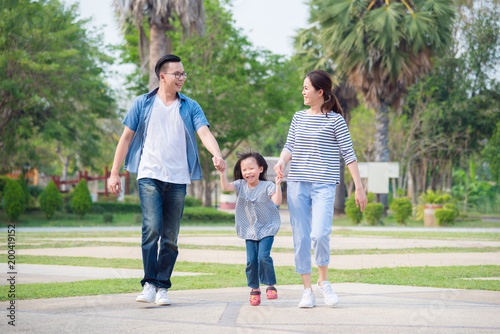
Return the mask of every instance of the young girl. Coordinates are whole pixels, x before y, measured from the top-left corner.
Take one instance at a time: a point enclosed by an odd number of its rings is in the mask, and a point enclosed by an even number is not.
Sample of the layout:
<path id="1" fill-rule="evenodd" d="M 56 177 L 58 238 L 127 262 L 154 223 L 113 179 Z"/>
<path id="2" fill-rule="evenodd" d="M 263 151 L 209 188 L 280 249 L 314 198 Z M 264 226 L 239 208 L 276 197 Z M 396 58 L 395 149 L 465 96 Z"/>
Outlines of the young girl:
<path id="1" fill-rule="evenodd" d="M 262 155 L 254 152 L 250 152 L 238 155 L 238 160 L 234 169 L 234 182 L 229 183 L 226 176 L 225 170 L 220 170 L 221 184 L 224 191 L 237 191 L 237 200 L 235 218 L 237 235 L 241 238 L 246 240 L 247 262 L 246 272 L 248 285 L 252 289 L 250 293 L 250 304 L 256 306 L 260 304 L 260 283 L 267 285 L 266 293 L 267 299 L 277 299 L 276 278 L 272 259 L 270 253 L 274 238 L 280 228 L 280 218 L 277 206 L 281 204 L 282 194 L 280 184 L 283 177 L 277 177 L 274 183 L 266 180 L 266 174 L 268 166 Z"/>

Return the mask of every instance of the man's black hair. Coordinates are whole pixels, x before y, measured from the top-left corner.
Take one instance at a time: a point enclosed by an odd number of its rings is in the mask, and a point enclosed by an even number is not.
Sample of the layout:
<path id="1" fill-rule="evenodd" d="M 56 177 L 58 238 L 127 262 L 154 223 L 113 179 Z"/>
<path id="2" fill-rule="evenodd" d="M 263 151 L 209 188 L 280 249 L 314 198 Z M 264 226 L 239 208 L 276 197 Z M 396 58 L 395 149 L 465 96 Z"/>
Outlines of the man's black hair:
<path id="1" fill-rule="evenodd" d="M 169 62 L 181 62 L 181 58 L 177 56 L 172 54 L 168 54 L 161 57 L 156 64 L 155 68 L 155 72 L 157 76 L 158 80 L 160 77 L 159 78 L 160 73 L 160 70 L 163 64 Z"/>

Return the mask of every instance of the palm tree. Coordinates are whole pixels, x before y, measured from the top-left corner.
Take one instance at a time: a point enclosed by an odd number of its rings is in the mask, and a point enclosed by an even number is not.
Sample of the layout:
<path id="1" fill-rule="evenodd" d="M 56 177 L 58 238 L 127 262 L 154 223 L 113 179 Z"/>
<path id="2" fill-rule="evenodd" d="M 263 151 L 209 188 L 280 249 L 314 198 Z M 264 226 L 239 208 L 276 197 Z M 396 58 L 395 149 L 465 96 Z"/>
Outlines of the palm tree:
<path id="1" fill-rule="evenodd" d="M 363 97 L 367 105 L 376 109 L 377 119 L 375 145 L 375 161 L 382 162 L 389 162 L 388 135 L 389 107 L 396 109 L 401 106 L 406 89 L 421 76 L 430 70 L 432 66 L 431 57 L 445 50 L 451 41 L 451 33 L 454 15 L 452 0 L 311 0 L 310 28 L 316 31 L 315 41 L 321 46 L 321 55 L 331 61 L 333 70 L 346 76 L 349 85 L 353 86 Z M 386 203 L 386 197 L 381 200 Z"/>
<path id="2" fill-rule="evenodd" d="M 176 30 L 172 22 L 175 18 L 174 14 L 176 14 L 183 30 L 183 39 L 195 32 L 199 34 L 203 34 L 204 16 L 204 11 L 203 0 L 113 0 L 114 5 L 120 17 L 120 24 L 125 28 L 131 20 L 139 30 L 139 47 L 141 62 L 141 68 L 144 74 L 149 73 L 149 89 L 157 88 L 158 82 L 154 69 L 154 67 L 158 59 L 165 54 L 171 53 L 171 41 L 167 36 L 167 32 Z M 144 27 L 144 18 L 147 17 L 150 36 L 148 41 Z"/>

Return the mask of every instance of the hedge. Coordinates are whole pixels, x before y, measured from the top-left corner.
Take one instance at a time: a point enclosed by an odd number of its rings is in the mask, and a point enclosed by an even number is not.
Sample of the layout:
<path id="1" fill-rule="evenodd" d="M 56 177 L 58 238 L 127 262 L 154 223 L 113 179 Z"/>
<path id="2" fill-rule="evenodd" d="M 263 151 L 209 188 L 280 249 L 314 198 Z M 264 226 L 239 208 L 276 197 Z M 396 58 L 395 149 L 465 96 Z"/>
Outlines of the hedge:
<path id="1" fill-rule="evenodd" d="M 230 222 L 234 221 L 234 214 L 230 214 L 213 208 L 203 207 L 189 207 L 185 206 L 182 220 L 190 221 L 205 222 L 215 221 L 220 222 Z M 140 204 L 131 203 L 109 202 L 98 202 L 92 204 L 92 213 L 135 213 L 142 214 L 141 208 Z"/>

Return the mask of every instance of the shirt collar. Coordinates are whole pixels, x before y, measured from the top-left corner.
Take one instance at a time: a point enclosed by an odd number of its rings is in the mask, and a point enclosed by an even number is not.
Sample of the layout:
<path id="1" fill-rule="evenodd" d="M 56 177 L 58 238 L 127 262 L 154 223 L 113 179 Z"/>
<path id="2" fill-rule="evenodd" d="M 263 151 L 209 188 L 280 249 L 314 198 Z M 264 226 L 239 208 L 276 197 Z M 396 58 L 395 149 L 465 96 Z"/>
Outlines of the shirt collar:
<path id="1" fill-rule="evenodd" d="M 157 93 L 159 89 L 159 87 L 158 87 L 154 89 L 147 94 L 147 97 L 150 98 L 157 94 Z M 186 100 L 187 97 L 184 95 L 180 93 L 177 93 L 180 99 L 182 100 Z"/>

